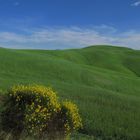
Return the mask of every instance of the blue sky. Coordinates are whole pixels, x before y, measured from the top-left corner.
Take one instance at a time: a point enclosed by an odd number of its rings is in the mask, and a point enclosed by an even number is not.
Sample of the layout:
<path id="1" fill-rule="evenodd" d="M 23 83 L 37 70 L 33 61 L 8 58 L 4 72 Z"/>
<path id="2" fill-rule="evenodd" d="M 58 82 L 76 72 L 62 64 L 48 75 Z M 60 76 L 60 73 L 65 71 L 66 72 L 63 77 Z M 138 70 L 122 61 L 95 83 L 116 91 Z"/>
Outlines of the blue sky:
<path id="1" fill-rule="evenodd" d="M 13 48 L 18 48 L 51 49 L 76 48 L 84 47 L 91 45 L 102 44 L 117 45 L 129 47 L 135 49 L 140 49 L 140 0 L 0 0 L 0 46 L 4 47 Z"/>

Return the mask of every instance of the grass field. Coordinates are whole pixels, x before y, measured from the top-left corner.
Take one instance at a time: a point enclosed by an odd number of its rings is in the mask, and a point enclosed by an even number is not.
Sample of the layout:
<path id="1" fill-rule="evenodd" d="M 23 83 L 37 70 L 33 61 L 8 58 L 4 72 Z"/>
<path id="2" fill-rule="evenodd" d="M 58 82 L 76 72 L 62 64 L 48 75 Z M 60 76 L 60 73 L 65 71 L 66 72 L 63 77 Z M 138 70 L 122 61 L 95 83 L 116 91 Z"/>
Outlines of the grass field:
<path id="1" fill-rule="evenodd" d="M 93 139 L 93 138 L 101 140 L 140 140 L 140 71 L 140 51 L 130 49 L 121 47 L 107 46 L 92 46 L 85 48 L 80 49 L 64 50 L 21 50 L 0 48 L 0 88 L 4 90 L 15 84 L 30 84 L 34 83 L 46 85 L 49 85 L 55 89 L 60 97 L 65 99 L 66 98 L 71 100 L 77 104 L 80 110 L 80 113 L 83 119 L 84 128 L 78 134 L 74 135 L 72 139 Z"/>

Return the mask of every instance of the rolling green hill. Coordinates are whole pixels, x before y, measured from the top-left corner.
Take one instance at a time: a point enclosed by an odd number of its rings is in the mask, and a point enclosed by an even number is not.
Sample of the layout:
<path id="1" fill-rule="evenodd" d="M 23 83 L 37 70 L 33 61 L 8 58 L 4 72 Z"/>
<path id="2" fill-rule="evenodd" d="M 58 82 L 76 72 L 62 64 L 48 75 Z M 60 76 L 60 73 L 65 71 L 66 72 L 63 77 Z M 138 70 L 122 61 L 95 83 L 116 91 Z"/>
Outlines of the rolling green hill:
<path id="1" fill-rule="evenodd" d="M 4 90 L 15 84 L 30 84 L 34 83 L 52 86 L 58 93 L 61 98 L 65 98 L 70 99 L 78 105 L 83 119 L 84 127 L 79 133 L 81 133 L 74 137 L 82 137 L 78 139 L 82 139 L 85 135 L 85 139 L 92 139 L 93 135 L 96 139 L 107 140 L 136 140 L 140 139 L 140 132 L 139 134 L 140 126 L 140 58 L 140 51 L 130 49 L 121 47 L 109 46 L 92 46 L 80 49 L 62 50 L 21 50 L 0 48 L 0 88 Z"/>

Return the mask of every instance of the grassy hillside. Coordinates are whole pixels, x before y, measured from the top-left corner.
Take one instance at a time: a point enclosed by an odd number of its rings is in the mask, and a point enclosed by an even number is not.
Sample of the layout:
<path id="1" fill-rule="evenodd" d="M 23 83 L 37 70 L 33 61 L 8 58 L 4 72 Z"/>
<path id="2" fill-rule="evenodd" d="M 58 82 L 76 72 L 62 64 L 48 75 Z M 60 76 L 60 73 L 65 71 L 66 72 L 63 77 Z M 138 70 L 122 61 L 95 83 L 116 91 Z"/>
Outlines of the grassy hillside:
<path id="1" fill-rule="evenodd" d="M 92 46 L 85 48 L 81 49 L 65 50 L 56 50 L 52 51 L 48 50 L 16 50 L 0 48 L 0 88 L 4 90 L 12 85 L 21 83 L 23 84 L 34 83 L 46 85 L 51 85 L 58 93 L 61 98 L 67 98 L 72 100 L 79 106 L 81 115 L 82 115 L 84 126 L 83 130 L 81 132 L 80 137 L 86 137 L 88 134 L 87 138 L 92 139 L 93 136 L 98 139 L 109 140 L 136 140 L 140 139 L 140 133 L 139 135 L 140 125 L 140 110 L 139 112 L 140 104 L 140 51 L 125 48 L 109 46 Z M 78 139 L 76 134 L 76 139 Z"/>

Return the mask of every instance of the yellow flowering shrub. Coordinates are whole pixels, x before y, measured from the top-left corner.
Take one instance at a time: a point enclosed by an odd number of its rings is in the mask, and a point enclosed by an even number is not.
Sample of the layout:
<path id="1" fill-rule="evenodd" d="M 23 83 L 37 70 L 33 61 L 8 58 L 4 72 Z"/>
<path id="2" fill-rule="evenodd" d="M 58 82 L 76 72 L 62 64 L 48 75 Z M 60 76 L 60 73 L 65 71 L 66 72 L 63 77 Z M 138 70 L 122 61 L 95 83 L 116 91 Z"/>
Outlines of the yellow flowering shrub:
<path id="1" fill-rule="evenodd" d="M 66 101 L 62 103 L 62 105 L 61 109 L 64 114 L 65 114 L 65 118 L 68 118 L 65 125 L 66 131 L 66 133 L 69 133 L 73 130 L 77 130 L 77 129 L 82 127 L 82 121 L 80 116 L 79 113 L 78 109 L 76 105 L 69 101 Z"/>
<path id="2" fill-rule="evenodd" d="M 5 102 L 5 108 L 2 113 L 2 126 L 3 130 L 12 132 L 15 135 L 19 134 L 20 135 L 23 131 L 30 135 L 42 137 L 46 136 L 55 139 L 56 136 L 60 136 L 64 138 L 65 138 L 70 135 L 72 131 L 76 130 L 82 127 L 82 122 L 76 105 L 69 101 L 62 102 L 59 102 L 56 94 L 50 87 L 46 87 L 37 85 L 30 85 L 26 86 L 22 85 L 18 85 L 11 88 L 8 92 L 8 96 L 6 101 Z"/>

